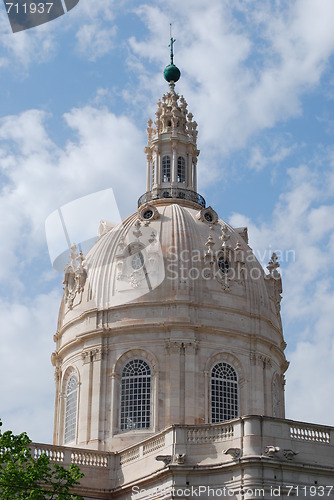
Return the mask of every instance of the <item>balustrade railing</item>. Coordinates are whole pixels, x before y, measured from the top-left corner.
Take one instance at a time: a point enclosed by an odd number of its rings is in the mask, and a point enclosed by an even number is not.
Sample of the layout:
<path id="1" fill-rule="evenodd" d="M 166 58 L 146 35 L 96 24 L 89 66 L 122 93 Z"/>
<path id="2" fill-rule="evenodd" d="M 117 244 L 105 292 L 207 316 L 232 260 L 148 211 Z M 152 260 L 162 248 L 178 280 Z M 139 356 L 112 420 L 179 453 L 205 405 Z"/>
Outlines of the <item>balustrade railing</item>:
<path id="1" fill-rule="evenodd" d="M 65 447 L 66 446 L 57 446 L 32 443 L 31 446 L 34 458 L 36 459 L 43 454 L 46 454 L 52 462 L 59 463 L 63 465 L 76 464 L 80 466 L 97 467 L 108 467 L 109 464 L 108 459 L 111 454 L 107 452 L 102 452 Z"/>
<path id="2" fill-rule="evenodd" d="M 327 428 L 322 428 L 318 426 L 307 425 L 307 426 L 297 424 L 290 426 L 290 438 L 296 439 L 304 441 L 308 441 L 320 443 L 330 443 L 330 433 Z"/>
<path id="3" fill-rule="evenodd" d="M 205 199 L 201 195 L 196 192 L 182 188 L 176 187 L 169 187 L 165 188 L 154 189 L 151 191 L 147 192 L 140 197 L 138 201 L 138 207 L 146 203 L 154 200 L 165 199 L 172 199 L 185 200 L 193 202 L 205 208 L 206 204 Z"/>

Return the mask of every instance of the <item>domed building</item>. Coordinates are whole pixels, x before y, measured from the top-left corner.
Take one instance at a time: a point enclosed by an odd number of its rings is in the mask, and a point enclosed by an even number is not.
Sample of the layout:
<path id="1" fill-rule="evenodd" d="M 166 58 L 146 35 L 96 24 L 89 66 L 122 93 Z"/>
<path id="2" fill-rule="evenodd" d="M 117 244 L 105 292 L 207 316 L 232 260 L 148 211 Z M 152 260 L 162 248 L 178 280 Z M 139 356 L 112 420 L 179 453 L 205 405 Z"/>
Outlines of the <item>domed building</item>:
<path id="1" fill-rule="evenodd" d="M 291 487 L 305 488 L 304 498 L 312 497 L 310 487 L 329 486 L 333 478 L 333 428 L 285 420 L 284 395 L 284 375 L 287 365 L 280 313 L 282 287 L 276 254 L 272 256 L 265 273 L 248 244 L 247 228 L 234 228 L 221 219 L 197 191 L 197 126 L 184 98 L 174 90 L 181 71 L 173 64 L 173 50 L 171 62 L 164 72 L 170 90 L 159 99 L 154 121 L 148 120 L 146 193 L 139 198 L 137 211 L 115 226 L 101 224 L 98 240 L 85 257 L 73 247 L 70 262 L 65 269 L 64 288 L 52 361 L 56 371 L 54 446 L 47 449 L 54 460 L 79 463 L 86 475 L 77 491 L 87 498 L 178 498 L 224 496 L 240 499 L 299 496 Z"/>

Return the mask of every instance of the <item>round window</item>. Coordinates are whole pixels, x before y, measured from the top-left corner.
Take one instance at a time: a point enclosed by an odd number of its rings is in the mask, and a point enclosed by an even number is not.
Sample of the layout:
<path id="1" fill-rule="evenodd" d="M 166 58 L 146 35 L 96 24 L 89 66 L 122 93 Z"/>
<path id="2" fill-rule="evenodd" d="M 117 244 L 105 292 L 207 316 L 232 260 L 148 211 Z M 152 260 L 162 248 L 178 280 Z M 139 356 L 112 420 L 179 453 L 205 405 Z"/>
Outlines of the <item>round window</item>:
<path id="1" fill-rule="evenodd" d="M 142 268 L 144 264 L 144 258 L 142 253 L 141 252 L 137 252 L 132 258 L 131 264 L 133 269 L 136 270 L 138 270 Z"/>
<path id="2" fill-rule="evenodd" d="M 204 215 L 205 220 L 208 222 L 213 222 L 213 216 L 210 212 L 206 212 Z"/>
<path id="3" fill-rule="evenodd" d="M 218 260 L 218 265 L 219 269 L 223 274 L 227 274 L 230 268 L 229 263 L 225 258 L 221 256 Z"/>
<path id="4" fill-rule="evenodd" d="M 142 219 L 148 220 L 152 218 L 153 216 L 153 211 L 149 209 L 150 210 L 146 210 L 143 214 L 142 217 L 144 218 Z"/>

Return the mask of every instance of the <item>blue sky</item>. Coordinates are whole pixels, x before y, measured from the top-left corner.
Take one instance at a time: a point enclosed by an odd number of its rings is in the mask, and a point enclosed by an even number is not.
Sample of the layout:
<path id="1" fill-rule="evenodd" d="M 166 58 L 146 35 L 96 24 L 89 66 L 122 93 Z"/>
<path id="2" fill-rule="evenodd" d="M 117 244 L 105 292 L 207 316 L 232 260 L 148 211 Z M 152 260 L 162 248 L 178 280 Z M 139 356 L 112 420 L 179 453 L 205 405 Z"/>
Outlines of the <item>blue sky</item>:
<path id="1" fill-rule="evenodd" d="M 154 115 L 157 99 L 168 89 L 161 72 L 169 60 L 169 22 L 173 23 L 175 42 L 175 62 L 183 73 L 176 90 L 184 95 L 199 127 L 199 191 L 222 218 L 236 226 L 248 225 L 251 245 L 265 265 L 274 249 L 282 254 L 283 293 L 282 310 L 288 358 L 291 364 L 287 374 L 286 396 L 287 418 L 334 425 L 334 398 L 330 398 L 334 363 L 334 330 L 332 316 L 334 301 L 334 145 L 334 60 L 334 3 L 330 0 L 315 1 L 197 0 L 143 2 L 103 0 L 80 0 L 79 4 L 67 14 L 45 25 L 12 35 L 4 7 L 0 5 L 0 211 L 0 259 L 0 306 L 1 360 L 0 415 L 6 426 L 18 432 L 26 430 L 35 441 L 52 441 L 54 382 L 50 359 L 62 290 L 62 275 L 53 270 L 49 259 L 44 227 L 47 216 L 65 203 L 109 187 L 113 189 L 122 217 L 135 211 L 137 199 L 145 190 L 146 162 L 143 149 L 146 143 L 146 120 Z"/>

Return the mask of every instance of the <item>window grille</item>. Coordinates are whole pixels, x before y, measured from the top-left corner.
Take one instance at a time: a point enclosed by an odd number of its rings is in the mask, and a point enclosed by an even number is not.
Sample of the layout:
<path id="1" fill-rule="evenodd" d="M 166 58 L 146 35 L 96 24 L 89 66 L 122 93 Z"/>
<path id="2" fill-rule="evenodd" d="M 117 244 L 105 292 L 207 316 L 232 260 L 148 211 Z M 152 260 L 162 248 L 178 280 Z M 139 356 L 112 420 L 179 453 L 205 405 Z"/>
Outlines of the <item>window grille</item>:
<path id="1" fill-rule="evenodd" d="M 77 376 L 73 375 L 72 374 L 67 383 L 66 390 L 65 420 L 64 441 L 64 445 L 75 440 L 76 431 L 77 413 L 78 386 Z"/>
<path id="2" fill-rule="evenodd" d="M 170 157 L 168 156 L 163 156 L 162 161 L 162 182 L 170 182 L 171 178 L 170 169 L 171 171 L 171 164 Z"/>
<path id="3" fill-rule="evenodd" d="M 225 259 L 224 256 L 220 256 L 218 259 L 218 267 L 221 272 L 226 275 L 228 273 L 230 266 L 228 260 Z"/>
<path id="4" fill-rule="evenodd" d="M 223 362 L 224 363 L 218 363 L 212 368 L 211 375 L 211 423 L 216 423 L 221 422 L 235 418 L 238 416 L 238 386 L 237 375 L 233 367 L 228 364 Z"/>
<path id="5" fill-rule="evenodd" d="M 182 156 L 178 157 L 178 182 L 180 183 L 184 183 L 185 181 L 185 160 Z"/>
<path id="6" fill-rule="evenodd" d="M 123 369 L 121 381 L 121 399 L 120 430 L 127 430 L 149 428 L 151 424 L 151 370 L 149 366 L 145 361 L 139 359 L 135 359 L 128 362 Z"/>

